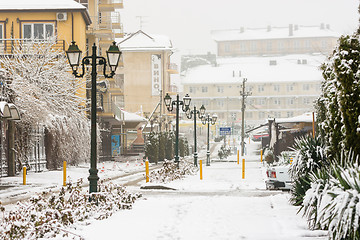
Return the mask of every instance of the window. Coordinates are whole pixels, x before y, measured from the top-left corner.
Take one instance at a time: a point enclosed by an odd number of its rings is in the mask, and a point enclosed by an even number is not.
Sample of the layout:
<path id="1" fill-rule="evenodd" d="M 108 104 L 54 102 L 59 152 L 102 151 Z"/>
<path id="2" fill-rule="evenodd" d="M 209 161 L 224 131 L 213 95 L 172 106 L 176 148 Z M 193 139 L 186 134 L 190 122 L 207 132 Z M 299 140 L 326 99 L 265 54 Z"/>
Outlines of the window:
<path id="1" fill-rule="evenodd" d="M 251 51 L 256 51 L 257 49 L 257 43 L 253 41 L 251 43 Z"/>
<path id="2" fill-rule="evenodd" d="M 258 105 L 265 105 L 265 99 L 261 98 L 263 99 L 258 99 Z"/>
<path id="3" fill-rule="evenodd" d="M 308 98 L 303 98 L 303 103 L 306 104 L 310 104 L 310 99 Z"/>
<path id="4" fill-rule="evenodd" d="M 306 91 L 308 91 L 310 89 L 310 85 L 308 84 L 304 84 L 303 86 L 303 90 Z"/>
<path id="5" fill-rule="evenodd" d="M 231 44 L 225 44 L 224 48 L 225 50 L 225 52 L 230 52 L 230 48 L 231 50 L 230 45 Z"/>
<path id="6" fill-rule="evenodd" d="M 294 115 L 294 113 L 292 112 L 287 112 L 287 117 L 293 117 Z"/>
<path id="7" fill-rule="evenodd" d="M 280 90 L 280 85 L 274 85 L 274 91 L 279 92 Z"/>
<path id="8" fill-rule="evenodd" d="M 223 93 L 224 91 L 224 87 L 222 86 L 218 86 L 217 89 L 218 94 L 219 93 Z"/>
<path id="9" fill-rule="evenodd" d="M 289 98 L 288 100 L 287 98 L 287 104 L 289 105 L 293 105 L 294 103 L 294 99 L 293 98 Z"/>
<path id="10" fill-rule="evenodd" d="M 245 112 L 246 116 L 246 118 L 252 118 L 253 117 L 252 112 Z"/>
<path id="11" fill-rule="evenodd" d="M 280 105 L 281 102 L 280 99 L 274 99 L 274 104 L 276 105 Z"/>
<path id="12" fill-rule="evenodd" d="M 206 87 L 202 87 L 202 92 L 204 93 L 208 92 L 208 88 Z"/>
<path id="13" fill-rule="evenodd" d="M 288 85 L 287 86 L 287 90 L 288 92 L 293 91 L 293 86 L 294 85 L 290 84 Z"/>
<path id="14" fill-rule="evenodd" d="M 284 50 L 284 45 L 285 47 L 284 41 L 279 41 L 278 44 L 278 49 L 281 50 L 279 51 Z"/>
<path id="15" fill-rule="evenodd" d="M 54 36 L 54 24 L 52 23 L 25 23 L 27 24 L 23 24 L 23 35 L 24 39 L 46 39 L 50 37 Z"/>
<path id="16" fill-rule="evenodd" d="M 267 44 L 267 50 L 270 51 L 272 50 L 272 42 L 271 41 L 267 41 L 266 46 Z"/>
<path id="17" fill-rule="evenodd" d="M 276 118 L 280 118 L 281 116 L 281 112 L 274 112 L 274 117 Z"/>
<path id="18" fill-rule="evenodd" d="M 192 93 L 196 93 L 196 88 L 194 87 L 189 87 L 189 92 Z"/>
<path id="19" fill-rule="evenodd" d="M 222 100 L 217 100 L 217 106 L 220 107 L 224 107 L 224 101 Z"/>
<path id="20" fill-rule="evenodd" d="M 262 85 L 258 85 L 258 92 L 263 92 L 264 90 L 264 86 Z"/>
<path id="21" fill-rule="evenodd" d="M 259 112 L 259 119 L 264 119 L 265 117 L 265 112 Z"/>
<path id="22" fill-rule="evenodd" d="M 299 49 L 300 47 L 300 42 L 297 40 L 295 40 L 294 43 L 294 49 Z"/>

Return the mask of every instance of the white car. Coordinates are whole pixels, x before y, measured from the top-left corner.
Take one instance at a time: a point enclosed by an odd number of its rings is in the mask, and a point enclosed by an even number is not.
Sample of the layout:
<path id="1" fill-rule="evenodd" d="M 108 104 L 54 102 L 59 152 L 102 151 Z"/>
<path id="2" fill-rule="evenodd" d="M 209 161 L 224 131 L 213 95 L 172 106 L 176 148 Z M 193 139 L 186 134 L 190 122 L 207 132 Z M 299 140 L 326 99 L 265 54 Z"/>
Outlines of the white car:
<path id="1" fill-rule="evenodd" d="M 265 181 L 266 185 L 266 189 L 273 190 L 290 190 L 292 186 L 292 182 L 288 172 L 290 165 L 286 165 L 282 166 L 279 166 L 269 167 L 266 172 L 268 179 Z"/>

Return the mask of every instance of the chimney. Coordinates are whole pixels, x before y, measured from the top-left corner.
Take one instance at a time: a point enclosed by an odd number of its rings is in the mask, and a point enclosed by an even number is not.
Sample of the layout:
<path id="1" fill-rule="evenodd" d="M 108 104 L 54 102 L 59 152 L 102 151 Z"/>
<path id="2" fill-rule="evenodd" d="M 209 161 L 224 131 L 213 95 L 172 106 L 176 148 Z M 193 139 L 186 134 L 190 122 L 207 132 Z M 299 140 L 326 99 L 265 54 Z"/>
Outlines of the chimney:
<path id="1" fill-rule="evenodd" d="M 325 24 L 323 23 L 320 24 L 320 29 L 323 30 L 325 29 Z"/>
<path id="2" fill-rule="evenodd" d="M 244 27 L 241 27 L 240 29 L 240 33 L 243 33 L 244 31 Z"/>
<path id="3" fill-rule="evenodd" d="M 299 26 L 296 24 L 294 27 L 295 32 L 296 31 L 299 30 Z"/>
<path id="4" fill-rule="evenodd" d="M 326 29 L 330 30 L 330 24 L 326 24 Z"/>
<path id="5" fill-rule="evenodd" d="M 268 25 L 267 28 L 267 32 L 270 32 L 271 30 L 271 25 Z"/>
<path id="6" fill-rule="evenodd" d="M 289 24 L 289 36 L 293 36 L 293 24 Z"/>

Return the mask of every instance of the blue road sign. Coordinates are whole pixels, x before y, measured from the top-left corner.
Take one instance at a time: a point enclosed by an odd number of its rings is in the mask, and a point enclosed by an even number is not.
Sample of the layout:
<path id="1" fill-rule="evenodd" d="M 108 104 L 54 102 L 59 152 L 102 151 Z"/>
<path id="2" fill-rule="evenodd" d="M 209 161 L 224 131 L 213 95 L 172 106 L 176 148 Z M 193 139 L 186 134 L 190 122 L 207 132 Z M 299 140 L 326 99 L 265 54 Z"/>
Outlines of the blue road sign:
<path id="1" fill-rule="evenodd" d="M 220 134 L 221 136 L 226 135 L 231 135 L 231 127 L 220 127 Z"/>

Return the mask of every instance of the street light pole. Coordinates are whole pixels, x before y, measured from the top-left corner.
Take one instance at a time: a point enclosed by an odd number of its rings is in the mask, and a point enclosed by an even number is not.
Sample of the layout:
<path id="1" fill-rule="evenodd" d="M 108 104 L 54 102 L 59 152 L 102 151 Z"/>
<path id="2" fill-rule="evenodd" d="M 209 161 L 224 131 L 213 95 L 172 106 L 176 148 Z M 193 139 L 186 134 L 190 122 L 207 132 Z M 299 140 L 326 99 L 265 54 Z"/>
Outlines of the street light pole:
<path id="1" fill-rule="evenodd" d="M 218 116 L 214 115 L 210 118 L 210 114 L 208 114 L 207 117 L 203 117 L 202 120 L 202 124 L 205 125 L 207 123 L 207 154 L 206 166 L 210 166 L 210 153 L 209 140 L 209 136 L 210 130 L 209 132 L 210 126 L 210 122 L 213 126 L 216 123 L 217 117 Z"/>
<path id="2" fill-rule="evenodd" d="M 198 159 L 197 150 L 197 144 L 196 127 L 197 127 L 196 122 L 196 115 L 197 117 L 197 114 L 200 119 L 204 116 L 205 112 L 206 109 L 205 108 L 203 104 L 200 108 L 200 111 L 196 110 L 196 106 L 194 106 L 194 110 L 191 110 L 191 112 L 189 107 L 186 113 L 188 119 L 191 119 L 194 114 L 194 166 L 197 166 L 197 157 Z"/>
<path id="3" fill-rule="evenodd" d="M 172 101 L 172 100 L 168 93 L 167 93 L 164 99 L 165 104 L 168 110 L 168 111 L 172 111 L 175 105 L 176 107 L 176 123 L 175 142 L 175 162 L 179 168 L 179 156 L 178 152 L 179 134 L 179 109 L 180 105 L 182 105 L 182 109 L 185 113 L 189 107 L 191 100 L 191 99 L 187 93 L 183 99 L 183 101 L 179 100 L 179 95 L 178 93 L 175 101 Z"/>
<path id="4" fill-rule="evenodd" d="M 241 141 L 241 156 L 245 155 L 244 154 L 245 146 L 244 140 L 245 134 L 245 107 L 246 109 L 245 101 L 246 97 L 250 95 L 252 93 L 250 92 L 245 92 L 245 84 L 247 80 L 247 78 L 243 78 L 242 89 L 240 92 L 240 95 L 242 95 L 242 105 L 241 109 L 242 113 L 242 124 Z"/>
<path id="5" fill-rule="evenodd" d="M 96 86 L 97 72 L 96 70 L 98 65 L 104 65 L 103 74 L 105 78 L 112 78 L 115 74 L 116 69 L 118 64 L 121 53 L 118 47 L 114 41 L 107 52 L 107 57 L 111 72 L 108 76 L 106 73 L 107 60 L 104 57 L 96 55 L 97 49 L 95 43 L 92 47 L 92 55 L 84 57 L 81 62 L 82 68 L 82 72 L 80 75 L 78 72 L 78 68 L 80 65 L 81 52 L 75 42 L 73 41 L 69 48 L 66 52 L 69 62 L 73 72 L 72 72 L 75 77 L 82 78 L 85 73 L 85 65 L 91 65 L 92 69 L 91 74 L 91 149 L 89 177 L 88 176 L 89 184 L 89 193 L 97 192 L 97 182 L 99 178 L 97 174 L 98 173 L 97 166 L 97 149 L 96 118 L 97 114 L 96 97 Z"/>

